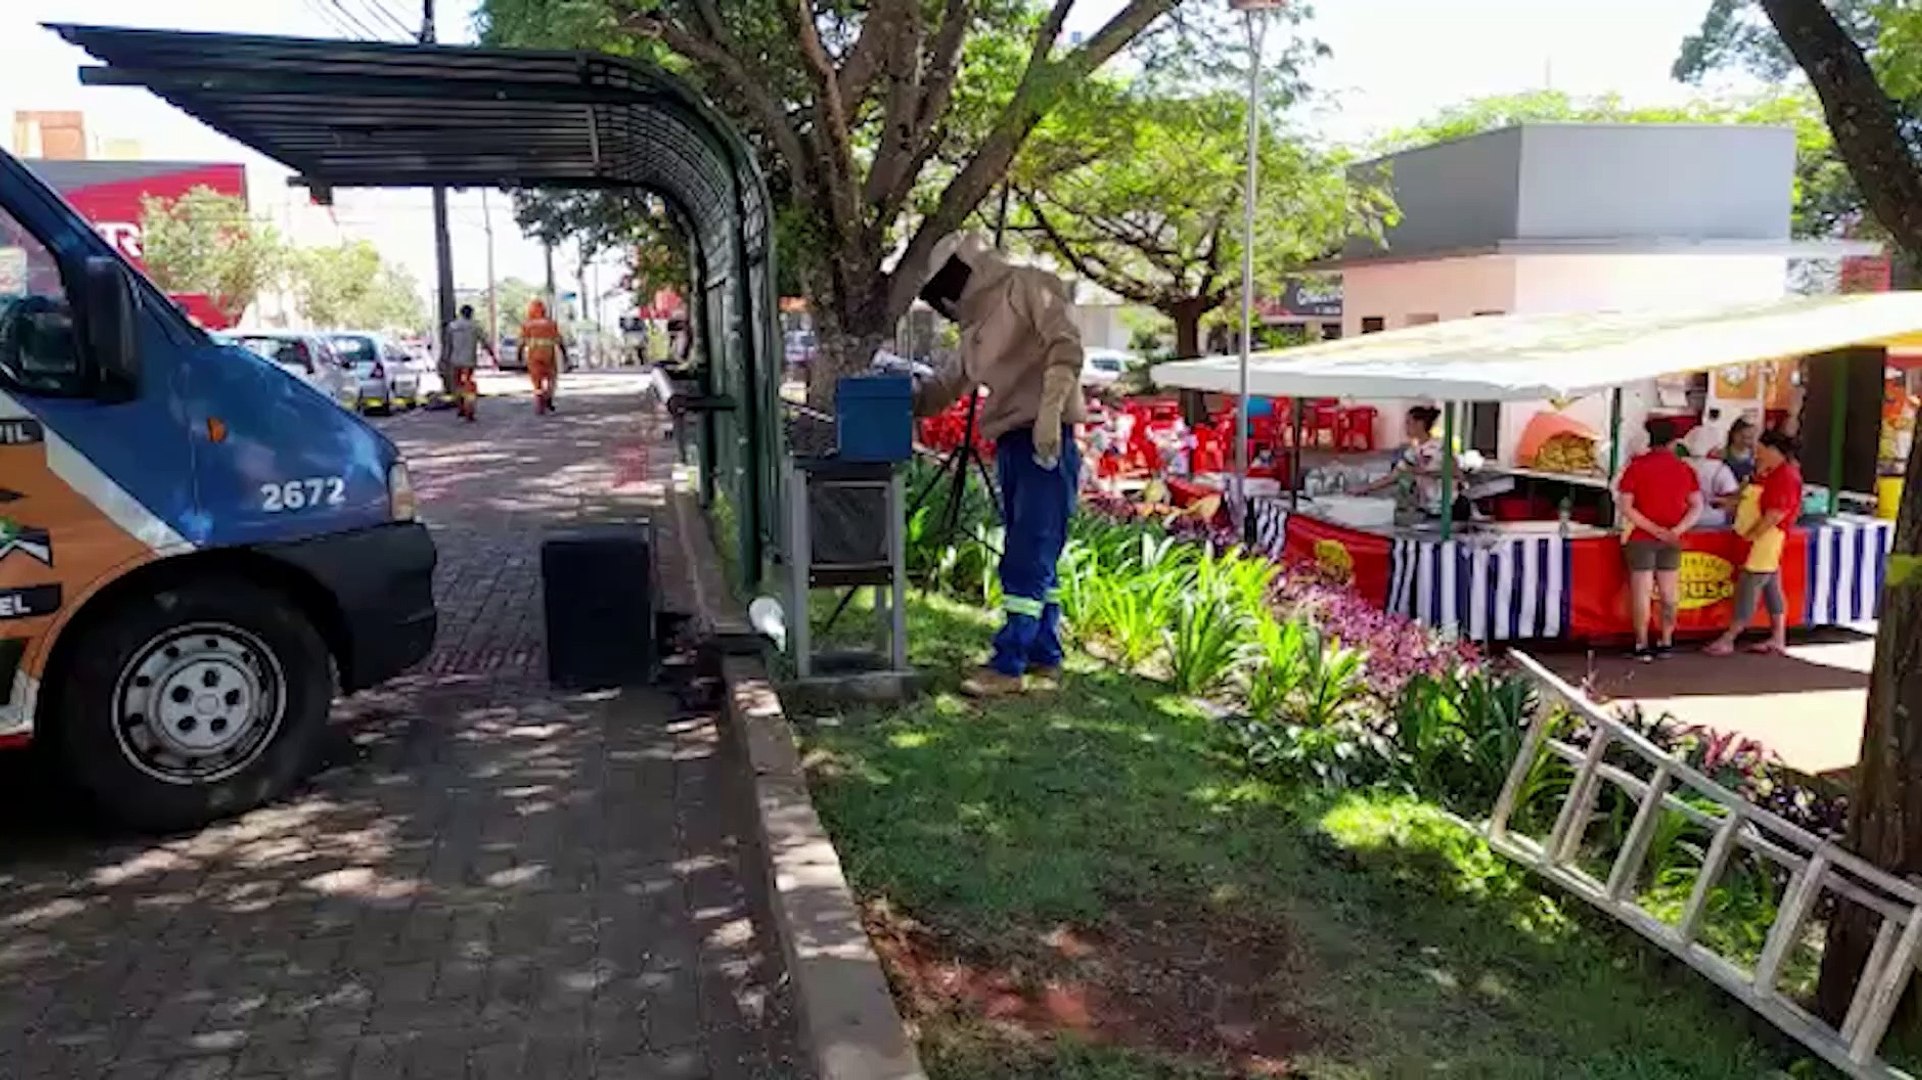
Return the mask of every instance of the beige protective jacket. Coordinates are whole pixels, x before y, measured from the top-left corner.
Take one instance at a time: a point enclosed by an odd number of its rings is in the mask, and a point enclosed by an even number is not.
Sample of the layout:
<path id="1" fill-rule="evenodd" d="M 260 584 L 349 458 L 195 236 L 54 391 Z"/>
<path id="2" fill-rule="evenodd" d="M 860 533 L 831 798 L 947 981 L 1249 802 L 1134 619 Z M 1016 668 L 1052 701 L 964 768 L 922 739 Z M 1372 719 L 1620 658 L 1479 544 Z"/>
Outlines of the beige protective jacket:
<path id="1" fill-rule="evenodd" d="M 1042 406 L 1044 376 L 1051 369 L 1069 372 L 1077 391 L 1069 394 L 1062 411 L 1063 423 L 1078 423 L 1086 420 L 1085 405 L 1078 388 L 1083 362 L 1082 344 L 1065 284 L 1059 278 L 1041 269 L 1011 265 L 995 249 L 965 244 L 956 254 L 970 265 L 970 277 L 956 308 L 961 337 L 959 360 L 916 389 L 916 414 L 935 415 L 978 386 L 989 390 L 977 419 L 980 432 L 990 440 L 1034 424 Z"/>

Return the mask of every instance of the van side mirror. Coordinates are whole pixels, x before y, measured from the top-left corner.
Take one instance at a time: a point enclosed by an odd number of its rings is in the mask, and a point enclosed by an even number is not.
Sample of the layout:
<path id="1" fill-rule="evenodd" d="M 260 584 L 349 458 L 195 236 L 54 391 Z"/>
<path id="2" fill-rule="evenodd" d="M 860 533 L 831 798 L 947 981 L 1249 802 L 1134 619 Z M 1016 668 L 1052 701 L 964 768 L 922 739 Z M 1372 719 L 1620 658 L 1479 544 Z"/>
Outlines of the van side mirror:
<path id="1" fill-rule="evenodd" d="M 122 401 L 131 399 L 138 390 L 140 369 L 137 332 L 138 295 L 127 269 L 114 258 L 92 255 L 85 262 L 83 309 L 86 359 L 93 371 L 96 395 L 104 401 Z"/>

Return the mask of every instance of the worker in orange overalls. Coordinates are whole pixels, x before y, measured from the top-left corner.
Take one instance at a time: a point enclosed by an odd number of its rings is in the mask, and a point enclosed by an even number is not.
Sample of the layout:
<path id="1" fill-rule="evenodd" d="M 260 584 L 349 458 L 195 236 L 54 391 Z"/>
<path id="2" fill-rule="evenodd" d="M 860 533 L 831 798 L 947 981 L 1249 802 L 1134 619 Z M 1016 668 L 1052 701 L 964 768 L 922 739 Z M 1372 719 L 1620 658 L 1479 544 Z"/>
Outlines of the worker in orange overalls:
<path id="1" fill-rule="evenodd" d="M 555 410 L 554 396 L 559 366 L 566 358 L 565 346 L 558 324 L 550 318 L 543 300 L 536 298 L 529 305 L 527 317 L 520 327 L 517 350 L 527 370 L 534 389 L 536 413 L 544 413 Z"/>

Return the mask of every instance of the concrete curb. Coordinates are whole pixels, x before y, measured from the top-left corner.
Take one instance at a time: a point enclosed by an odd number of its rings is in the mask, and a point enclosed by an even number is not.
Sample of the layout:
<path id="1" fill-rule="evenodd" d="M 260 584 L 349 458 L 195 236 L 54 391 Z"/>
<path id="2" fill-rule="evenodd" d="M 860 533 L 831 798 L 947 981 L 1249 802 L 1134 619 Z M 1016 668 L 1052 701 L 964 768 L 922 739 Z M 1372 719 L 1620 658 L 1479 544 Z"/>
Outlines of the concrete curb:
<path id="1" fill-rule="evenodd" d="M 924 1080 L 925 1075 L 891 996 L 880 963 L 868 939 L 838 857 L 812 805 L 792 730 L 760 658 L 730 655 L 722 659 L 726 723 L 753 776 L 755 835 L 760 847 L 770 909 L 791 980 L 803 1045 L 811 1057 L 819 1080 Z"/>
<path id="2" fill-rule="evenodd" d="M 723 688 L 723 736 L 745 768 L 742 812 L 750 814 L 766 902 L 790 980 L 801 1044 L 818 1080 L 925 1080 L 925 1074 L 890 993 L 884 972 L 867 936 L 835 850 L 813 806 L 793 731 L 762 657 L 722 650 L 718 659 Z M 690 493 L 678 490 L 672 497 L 676 530 L 699 610 L 694 615 L 704 637 L 745 624 L 716 570 L 719 565 L 704 518 Z"/>

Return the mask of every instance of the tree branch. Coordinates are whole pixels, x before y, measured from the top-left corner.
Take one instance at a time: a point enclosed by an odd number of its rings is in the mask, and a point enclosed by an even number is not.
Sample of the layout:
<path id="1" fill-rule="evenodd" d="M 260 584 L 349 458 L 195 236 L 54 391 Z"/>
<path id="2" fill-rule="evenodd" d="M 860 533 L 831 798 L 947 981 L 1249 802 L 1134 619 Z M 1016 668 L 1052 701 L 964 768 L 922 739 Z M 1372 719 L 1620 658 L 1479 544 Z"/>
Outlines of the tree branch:
<path id="1" fill-rule="evenodd" d="M 672 21 L 654 16 L 625 16 L 620 22 L 625 29 L 661 42 L 668 49 L 707 68 L 742 103 L 750 121 L 770 141 L 789 166 L 791 177 L 800 190 L 809 191 L 817 168 L 803 148 L 801 138 L 782 103 L 769 91 L 764 81 L 753 76 L 739 58 L 739 53 L 730 48 L 731 36 L 720 26 L 721 37 L 704 37 Z"/>
<path id="2" fill-rule="evenodd" d="M 1922 255 L 1922 173 L 1901 132 L 1901 113 L 1882 88 L 1860 47 L 1820 0 L 1761 0 L 1762 8 L 1818 94 L 1839 155 L 1843 159 L 1877 220 L 1890 232 L 1898 245 L 1912 255 Z"/>
<path id="3" fill-rule="evenodd" d="M 893 50 L 893 35 L 885 24 L 878 28 L 871 18 L 863 22 L 861 32 L 842 60 L 840 79 L 846 101 L 857 113 L 870 94 L 872 81 L 880 69 L 882 62 Z"/>
<path id="4" fill-rule="evenodd" d="M 1049 244 L 1078 274 L 1114 294 L 1130 301 L 1158 308 L 1173 301 L 1165 291 L 1156 289 L 1115 269 L 1111 263 L 1081 250 L 1081 245 L 1074 243 L 1050 220 L 1039 199 L 1028 193 L 1022 193 L 1020 197 L 1025 208 L 1034 220 L 1037 228 Z"/>
<path id="5" fill-rule="evenodd" d="M 821 40 L 810 0 L 782 0 L 778 5 L 791 33 L 795 35 L 804 63 L 814 83 L 817 94 L 815 136 L 830 164 L 822 178 L 838 215 L 847 215 L 845 220 L 858 226 L 858 211 L 851 188 L 847 182 L 855 174 L 850 123 L 834 64 Z M 869 18 L 881 18 L 882 5 L 877 4 Z M 912 4 L 913 0 L 887 0 L 891 4 Z"/>
<path id="6" fill-rule="evenodd" d="M 1157 19 L 1175 7 L 1179 0 L 1130 0 L 1125 7 L 1079 47 L 1057 62 L 1046 61 L 1055 39 L 1037 35 L 1037 50 L 1011 101 L 977 152 L 944 189 L 933 212 L 925 219 L 910 240 L 887 285 L 887 307 L 890 312 L 905 312 L 918 288 L 921 273 L 936 239 L 955 229 L 1006 172 L 1018 148 L 1045 113 L 1065 91 L 1065 87 L 1085 77 L 1117 53 Z M 1059 0 L 1049 18 L 1058 31 L 1072 0 Z"/>
<path id="7" fill-rule="evenodd" d="M 863 198 L 870 206 L 881 203 L 903 173 L 909 174 L 911 184 L 913 170 L 905 168 L 913 158 L 917 142 L 916 118 L 919 112 L 922 88 L 920 59 L 926 35 L 918 0 L 909 0 L 902 9 L 884 67 L 888 87 L 875 153 L 864 187 Z M 884 230 L 891 217 L 876 215 Z"/>

